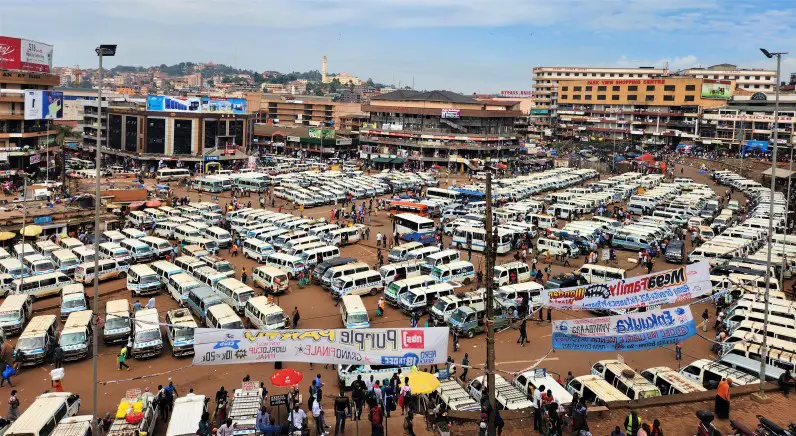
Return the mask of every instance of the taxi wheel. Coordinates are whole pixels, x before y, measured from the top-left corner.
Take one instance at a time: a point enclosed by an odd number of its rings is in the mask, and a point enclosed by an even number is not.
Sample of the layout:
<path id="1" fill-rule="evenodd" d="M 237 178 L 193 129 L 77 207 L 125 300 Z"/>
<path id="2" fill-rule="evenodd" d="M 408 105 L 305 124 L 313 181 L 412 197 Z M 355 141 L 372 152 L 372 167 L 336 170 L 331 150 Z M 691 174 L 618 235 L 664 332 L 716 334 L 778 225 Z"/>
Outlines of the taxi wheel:
<path id="1" fill-rule="evenodd" d="M 375 288 L 374 288 L 370 290 L 370 294 L 371 296 L 375 296 L 377 294 L 378 290 Z"/>
<path id="2" fill-rule="evenodd" d="M 468 330 L 466 334 L 467 338 L 471 339 L 473 338 L 475 333 L 474 330 Z"/>
<path id="3" fill-rule="evenodd" d="M 123 272 L 119 274 L 119 278 L 121 279 L 125 279 L 127 275 L 125 272 Z"/>

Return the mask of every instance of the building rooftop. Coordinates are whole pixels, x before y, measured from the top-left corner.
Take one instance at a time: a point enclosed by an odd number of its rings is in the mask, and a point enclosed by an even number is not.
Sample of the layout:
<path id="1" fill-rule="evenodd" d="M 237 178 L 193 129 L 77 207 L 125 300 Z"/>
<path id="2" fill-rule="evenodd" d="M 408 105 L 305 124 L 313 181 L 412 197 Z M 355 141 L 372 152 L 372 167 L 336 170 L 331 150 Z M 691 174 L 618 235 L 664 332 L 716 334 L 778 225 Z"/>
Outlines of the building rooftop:
<path id="1" fill-rule="evenodd" d="M 467 96 L 450 91 L 441 90 L 437 90 L 425 92 L 421 92 L 412 90 L 398 90 L 372 97 L 371 100 L 425 101 L 470 104 L 479 104 L 479 102 Z"/>

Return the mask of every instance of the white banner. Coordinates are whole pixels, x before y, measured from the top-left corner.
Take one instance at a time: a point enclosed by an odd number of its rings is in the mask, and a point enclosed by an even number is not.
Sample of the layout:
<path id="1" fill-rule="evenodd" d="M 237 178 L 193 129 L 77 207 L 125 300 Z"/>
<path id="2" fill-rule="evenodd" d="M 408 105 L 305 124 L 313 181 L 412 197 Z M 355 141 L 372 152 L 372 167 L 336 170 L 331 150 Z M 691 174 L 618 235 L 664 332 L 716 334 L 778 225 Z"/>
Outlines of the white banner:
<path id="1" fill-rule="evenodd" d="M 351 329 L 330 329 L 274 330 L 269 331 L 238 329 L 216 329 L 200 328 L 195 330 L 194 365 L 212 365 L 269 362 L 309 362 L 313 363 L 408 366 L 446 362 L 448 348 L 448 327 L 435 327 L 431 328 Z"/>
<path id="2" fill-rule="evenodd" d="M 683 302 L 703 295 L 711 291 L 710 266 L 708 262 L 700 262 L 674 269 L 630 278 L 561 289 L 546 289 L 541 292 L 541 305 L 563 310 L 620 310 Z"/>

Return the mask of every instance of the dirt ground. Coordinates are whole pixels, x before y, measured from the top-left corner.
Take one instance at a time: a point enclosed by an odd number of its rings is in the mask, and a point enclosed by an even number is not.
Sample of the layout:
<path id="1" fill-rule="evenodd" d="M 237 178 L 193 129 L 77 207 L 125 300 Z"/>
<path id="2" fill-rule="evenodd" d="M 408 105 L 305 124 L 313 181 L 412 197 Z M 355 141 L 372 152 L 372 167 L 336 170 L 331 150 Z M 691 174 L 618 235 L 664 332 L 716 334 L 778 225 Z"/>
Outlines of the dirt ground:
<path id="1" fill-rule="evenodd" d="M 127 389 L 148 387 L 154 391 L 171 378 L 177 387 L 179 395 L 185 395 L 189 390 L 212 397 L 221 385 L 230 390 L 237 388 L 245 375 L 250 375 L 252 380 L 263 380 L 271 394 L 286 393 L 286 388 L 272 387 L 268 381 L 274 369 L 273 364 L 192 367 L 190 358 L 174 358 L 166 345 L 161 356 L 144 360 L 129 360 L 130 372 L 116 369 L 116 357 L 121 347 L 100 345 L 98 364 L 98 415 L 114 411 Z M 516 342 L 518 334 L 513 328 L 496 335 L 497 368 L 509 380 L 514 372 L 528 368 L 543 358 L 539 366 L 565 377 L 569 370 L 576 376 L 589 373 L 591 365 L 598 360 L 616 358 L 615 353 L 551 352 L 551 326 L 546 322 L 528 324 L 530 342 L 522 348 Z M 301 289 L 292 281 L 290 291 L 276 300 L 288 315 L 296 307 L 301 311 L 301 328 L 339 328 L 343 327 L 338 308 L 327 292 L 314 285 Z M 663 421 L 668 434 L 692 434 L 696 421 L 694 411 L 699 408 L 697 404 L 685 404 L 680 407 L 676 406 L 641 412 L 646 421 L 656 417 Z M 92 360 L 66 363 L 64 389 L 80 394 L 82 403 L 81 414 L 92 414 Z M 50 388 L 49 372 L 53 366 L 46 366 L 24 369 L 13 379 L 23 412 L 37 395 Z M 341 255 L 355 257 L 374 265 L 376 261 L 375 236 L 378 231 L 390 233 L 388 215 L 382 211 L 369 218 L 371 240 L 342 248 Z M 625 363 L 640 371 L 653 366 L 678 367 L 673 348 L 624 353 Z M 326 409 L 331 410 L 331 400 L 336 394 L 336 374 L 334 369 L 317 365 L 311 371 L 308 364 L 296 363 L 287 366 L 303 372 L 306 376 L 300 386 L 305 396 L 314 374 L 320 374 L 325 384 Z M 485 335 L 471 339 L 461 338 L 459 352 L 448 351 L 458 364 L 468 352 L 471 364 L 477 367 L 485 364 Z M 375 316 L 377 297 L 363 297 L 369 310 L 373 327 L 409 327 L 409 318 L 388 305 L 384 318 Z M 711 357 L 710 343 L 696 335 L 683 344 L 683 364 L 700 358 Z M 102 283 L 99 288 L 101 309 L 109 299 L 126 298 L 134 302 L 123 280 Z M 640 275 L 646 272 L 628 262 L 636 253 L 618 251 L 620 267 L 629 269 L 628 276 Z M 239 277 L 242 266 L 249 272 L 258 264 L 241 256 L 231 258 L 226 249 L 219 254 L 235 264 Z M 606 434 L 624 418 L 606 414 L 607 418 L 595 422 L 598 430 L 594 434 Z M 37 314 L 56 313 L 59 299 L 51 298 L 34 303 Z M 178 305 L 162 292 L 156 299 L 161 316 Z M 782 411 L 770 415 L 794 416 L 794 400 L 773 403 Z M 711 183 L 707 174 L 702 174 L 691 168 L 685 168 L 685 174 L 699 183 Z M 570 262 L 571 268 L 553 264 L 554 273 L 571 271 L 584 263 L 582 256 Z M 328 217 L 329 207 L 306 209 L 304 216 Z M 553 311 L 554 318 L 589 317 L 587 313 Z M 389 420 L 388 434 L 401 432 L 401 420 L 393 418 Z M 3 356 L 6 361 L 10 361 L 15 337 L 6 346 Z M 655 264 L 655 270 L 664 270 L 672 267 L 661 259 Z M 520 434 L 528 431 L 508 426 L 504 434 Z M 478 267 L 483 264 L 483 256 L 473 254 L 472 262 Z M 758 410 L 744 401 L 733 409 Z M 276 206 L 284 205 L 284 212 L 300 213 L 277 199 Z M 8 398 L 10 387 L 1 387 L 0 400 Z M 350 421 L 345 434 L 360 434 Z M 228 192 L 217 200 L 223 206 L 231 199 Z M 696 318 L 707 305 L 698 305 L 692 309 Z M 165 434 L 167 423 L 159 423 L 156 434 Z M 469 428 L 454 429 L 455 434 L 473 434 Z M 363 420 L 359 430 L 367 435 L 370 426 Z M 499 256 L 498 264 L 512 260 L 510 255 Z M 419 419 L 414 427 L 417 434 L 424 434 Z M 473 368 L 468 377 L 476 377 L 482 372 Z M 251 198 L 254 207 L 260 207 L 254 194 Z M 192 200 L 199 200 L 198 193 L 190 193 Z M 201 199 L 208 202 L 210 195 L 203 194 Z M 724 194 L 725 187 L 718 187 L 717 192 Z M 177 195 L 183 195 L 183 191 L 175 189 Z M 759 410 L 770 410 L 770 405 Z M 332 418 L 326 424 L 333 425 Z"/>

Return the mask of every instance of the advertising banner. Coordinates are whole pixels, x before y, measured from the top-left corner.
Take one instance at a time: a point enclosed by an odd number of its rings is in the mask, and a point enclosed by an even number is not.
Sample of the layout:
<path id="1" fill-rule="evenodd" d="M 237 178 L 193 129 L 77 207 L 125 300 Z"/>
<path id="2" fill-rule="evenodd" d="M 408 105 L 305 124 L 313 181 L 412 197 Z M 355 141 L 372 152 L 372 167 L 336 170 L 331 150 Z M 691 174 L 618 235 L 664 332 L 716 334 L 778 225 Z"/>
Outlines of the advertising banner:
<path id="1" fill-rule="evenodd" d="M 696 327 L 689 305 L 607 317 L 562 320 L 553 322 L 552 344 L 553 349 L 597 352 L 614 351 L 632 351 L 649 349 L 678 343 L 696 334 Z"/>
<path id="2" fill-rule="evenodd" d="M 49 73 L 52 67 L 53 46 L 39 42 L 4 36 L 0 36 L 0 69 L 21 70 L 34 72 Z"/>
<path id="3" fill-rule="evenodd" d="M 681 302 L 703 295 L 711 291 L 709 262 L 699 262 L 674 269 L 645 275 L 574 287 L 557 289 L 544 289 L 540 297 L 542 305 L 561 310 L 620 310 Z"/>
<path id="4" fill-rule="evenodd" d="M 27 120 L 52 119 L 59 119 L 63 118 L 63 101 L 64 99 L 63 92 L 35 90 L 26 90 L 24 96 L 24 118 Z"/>
<path id="5" fill-rule="evenodd" d="M 455 119 L 460 118 L 460 110 L 458 109 L 442 109 L 441 112 L 441 118 Z"/>
<path id="6" fill-rule="evenodd" d="M 147 97 L 147 111 L 153 111 L 176 112 L 190 112 L 199 113 L 201 110 L 201 99 L 197 97 L 176 97 L 157 95 L 151 95 Z"/>
<path id="7" fill-rule="evenodd" d="M 729 99 L 732 95 L 731 81 L 719 80 L 713 80 L 703 79 L 701 94 L 702 98 L 709 99 Z"/>
<path id="8" fill-rule="evenodd" d="M 335 131 L 332 129 L 327 129 L 309 128 L 308 135 L 312 138 L 318 138 L 331 139 L 335 137 Z"/>
<path id="9" fill-rule="evenodd" d="M 201 100 L 201 113 L 213 113 L 236 114 L 245 114 L 247 109 L 247 103 L 245 99 L 239 98 L 224 98 L 202 97 Z"/>
<path id="10" fill-rule="evenodd" d="M 195 354 L 193 365 L 212 365 L 266 362 L 307 362 L 312 363 L 408 366 L 446 362 L 448 346 L 448 327 L 435 327 L 418 329 L 404 328 L 370 329 L 323 329 L 273 330 L 269 331 L 238 329 L 216 329 L 200 328 L 195 330 Z"/>

